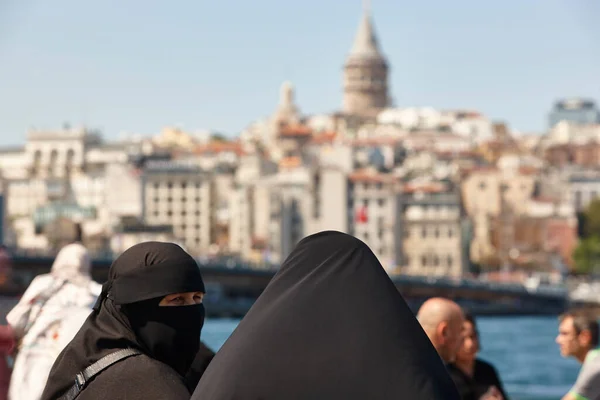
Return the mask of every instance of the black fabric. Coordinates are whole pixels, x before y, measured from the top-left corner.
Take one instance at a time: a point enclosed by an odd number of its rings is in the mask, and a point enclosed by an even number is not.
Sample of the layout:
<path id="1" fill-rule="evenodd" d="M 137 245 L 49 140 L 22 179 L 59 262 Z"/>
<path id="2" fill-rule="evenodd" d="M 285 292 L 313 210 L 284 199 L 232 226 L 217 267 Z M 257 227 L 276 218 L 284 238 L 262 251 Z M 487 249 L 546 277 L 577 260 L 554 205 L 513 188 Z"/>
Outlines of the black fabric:
<path id="1" fill-rule="evenodd" d="M 194 259 L 185 252 L 178 257 L 151 265 L 146 268 L 129 271 L 120 276 L 112 282 L 111 289 L 111 294 L 115 304 L 120 305 L 160 297 L 170 293 L 185 292 L 205 291 L 204 285 L 198 283 L 198 266 Z M 133 286 L 137 289 L 134 291 L 130 290 Z"/>
<path id="2" fill-rule="evenodd" d="M 448 365 L 448 370 L 458 389 L 462 400 L 478 400 L 494 385 L 501 393 L 505 400 L 509 400 L 495 368 L 490 364 L 478 358 L 475 362 L 473 378 L 466 374 L 454 364 Z"/>
<path id="3" fill-rule="evenodd" d="M 129 357 L 141 355 L 142 353 L 134 349 L 120 349 L 104 357 L 88 367 L 76 375 L 75 383 L 73 385 L 68 391 L 59 398 L 59 400 L 74 400 L 84 388 L 88 382 L 107 368 Z"/>
<path id="4" fill-rule="evenodd" d="M 185 379 L 186 385 L 190 391 L 190 393 L 194 391 L 201 377 L 214 357 L 215 355 L 214 351 L 210 349 L 207 345 L 201 342 L 200 347 L 193 362 L 186 375 Z"/>
<path id="5" fill-rule="evenodd" d="M 361 241 L 344 233 L 328 231 L 307 237 L 300 242 L 231 336 L 217 353 L 202 377 L 192 397 L 196 400 L 260 399 L 265 400 L 363 399 L 459 400 L 458 393 L 443 363 L 410 309 L 370 249 Z"/>
<path id="6" fill-rule="evenodd" d="M 142 355 L 126 359 L 110 367 L 94 378 L 75 400 L 131 400 L 190 400 L 191 393 L 182 382 L 181 376 L 165 364 L 145 355 Z"/>
<path id="7" fill-rule="evenodd" d="M 80 396 L 87 398 L 137 399 L 160 398 L 167 400 L 183 398 L 177 395 L 182 389 L 190 395 L 184 384 L 182 375 L 174 371 L 184 362 L 180 360 L 172 365 L 165 364 L 165 360 L 156 359 L 151 346 L 147 345 L 148 340 L 137 336 L 136 332 L 144 323 L 140 317 L 132 323 L 120 305 L 115 304 L 114 297 L 111 288 L 119 281 L 120 277 L 139 272 L 138 279 L 127 288 L 129 301 L 135 302 L 146 301 L 148 293 L 153 293 L 158 301 L 159 297 L 178 292 L 203 291 L 204 287 L 200 272 L 192 257 L 176 244 L 157 242 L 146 242 L 130 247 L 113 262 L 109 272 L 109 280 L 103 287 L 103 291 L 95 308 L 74 338 L 61 353 L 52 368 L 41 400 L 55 400 L 71 386 L 77 373 L 108 354 L 123 348 L 133 348 L 139 350 L 148 357 L 139 356 L 131 360 L 125 360 L 122 364 L 131 365 L 144 362 L 140 366 L 148 369 L 148 374 L 141 376 L 136 374 L 136 379 L 144 379 L 136 384 L 141 388 L 138 394 L 132 397 L 122 397 L 116 389 L 130 384 L 128 375 L 114 376 L 114 369 L 121 370 L 120 363 L 105 370 L 86 387 Z M 144 275 L 143 271 L 160 264 L 163 268 L 168 268 L 171 274 L 185 275 L 188 282 L 180 288 L 174 286 L 169 283 L 161 290 L 161 279 L 154 274 Z M 183 313 L 189 316 L 188 322 L 176 321 L 177 326 L 193 331 L 203 324 L 203 313 L 195 314 L 193 305 L 191 309 Z M 101 388 L 93 383 L 100 378 L 109 385 L 114 385 L 115 388 Z M 177 315 L 179 307 L 161 307 L 160 313 L 171 311 Z M 190 361 L 195 356 L 193 346 L 188 350 L 192 355 L 184 353 L 180 356 Z M 170 370 L 169 379 L 150 373 L 152 371 L 165 372 Z M 169 392 L 155 393 L 163 385 Z M 173 350 L 179 350 L 177 343 L 172 343 Z M 135 304 L 131 303 L 125 307 L 136 308 Z M 115 378 L 110 381 L 105 380 L 107 376 Z M 147 324 L 157 326 L 149 320 Z M 163 333 L 170 330 L 165 326 Z M 163 320 L 164 324 L 173 323 L 168 321 Z M 116 395 L 108 396 L 109 392 Z"/>
<path id="8" fill-rule="evenodd" d="M 145 347 L 152 357 L 170 366 L 182 375 L 186 373 L 199 349 L 199 340 L 205 314 L 203 304 L 183 306 L 177 306 L 159 307 L 160 298 L 123 305 L 123 312 L 127 316 L 132 328 L 138 339 Z"/>

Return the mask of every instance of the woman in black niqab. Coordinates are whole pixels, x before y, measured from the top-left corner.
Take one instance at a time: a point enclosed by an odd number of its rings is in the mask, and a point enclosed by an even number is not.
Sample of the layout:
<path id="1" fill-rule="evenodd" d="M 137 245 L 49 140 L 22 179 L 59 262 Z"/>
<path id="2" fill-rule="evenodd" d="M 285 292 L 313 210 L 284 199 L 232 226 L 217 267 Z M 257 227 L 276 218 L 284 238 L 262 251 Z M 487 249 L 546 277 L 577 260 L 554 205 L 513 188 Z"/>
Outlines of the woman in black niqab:
<path id="1" fill-rule="evenodd" d="M 367 245 L 350 235 L 329 231 L 307 237 L 300 242 L 231 336 L 217 353 L 202 377 L 193 395 L 192 400 L 217 400 L 249 399 L 273 400 L 356 399 L 459 400 L 458 393 L 440 358 L 413 314 L 391 280 Z"/>
<path id="2" fill-rule="evenodd" d="M 90 380 L 80 393 L 76 400 L 97 399 L 160 399 L 169 400 L 190 399 L 190 392 L 185 386 L 184 378 L 200 347 L 200 334 L 204 319 L 204 310 L 201 300 L 205 290 L 198 266 L 193 258 L 175 243 L 146 242 L 131 247 L 118 257 L 111 266 L 108 279 L 93 311 L 74 338 L 61 353 L 51 371 L 41 400 L 56 400 L 71 389 L 77 374 L 103 357 L 122 349 L 133 349 L 142 353 L 122 360 L 112 365 Z"/>

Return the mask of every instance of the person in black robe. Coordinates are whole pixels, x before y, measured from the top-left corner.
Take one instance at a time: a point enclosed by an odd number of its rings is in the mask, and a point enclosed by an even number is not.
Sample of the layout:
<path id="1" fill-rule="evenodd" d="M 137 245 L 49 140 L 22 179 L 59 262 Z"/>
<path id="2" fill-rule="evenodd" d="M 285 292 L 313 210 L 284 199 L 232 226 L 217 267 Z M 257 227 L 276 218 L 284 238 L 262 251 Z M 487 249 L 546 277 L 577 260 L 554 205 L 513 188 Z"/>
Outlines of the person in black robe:
<path id="1" fill-rule="evenodd" d="M 463 342 L 461 347 L 458 352 L 454 363 L 448 365 L 449 372 L 459 391 L 462 400 L 509 400 L 506 393 L 495 368 L 489 363 L 483 360 L 477 358 L 477 354 L 480 350 L 479 335 L 474 317 L 467 313 L 463 325 Z"/>
<path id="2" fill-rule="evenodd" d="M 382 266 L 367 245 L 354 237 L 340 232 L 327 231 L 304 238 L 292 252 L 242 321 L 211 362 L 192 396 L 193 400 L 271 400 L 364 399 L 459 400 L 458 393 L 445 367 L 413 314 Z"/>
<path id="3" fill-rule="evenodd" d="M 205 343 L 201 342 L 199 350 L 197 353 L 195 358 L 185 377 L 185 382 L 191 394 L 193 392 L 197 385 L 201 377 L 214 357 L 215 355 L 214 351 L 208 347 Z"/>
<path id="4" fill-rule="evenodd" d="M 201 301 L 205 291 L 199 268 L 194 259 L 175 243 L 145 242 L 129 248 L 116 259 L 110 268 L 108 281 L 103 285 L 103 289 L 94 309 L 77 334 L 61 353 L 52 368 L 41 400 L 55 400 L 72 390 L 77 374 L 105 356 L 123 349 L 134 349 L 141 353 L 124 359 L 110 366 L 88 381 L 78 395 L 77 400 L 113 399 L 143 400 L 172 400 L 189 399 L 191 395 L 184 379 L 200 347 L 200 335 L 204 320 L 204 308 Z"/>

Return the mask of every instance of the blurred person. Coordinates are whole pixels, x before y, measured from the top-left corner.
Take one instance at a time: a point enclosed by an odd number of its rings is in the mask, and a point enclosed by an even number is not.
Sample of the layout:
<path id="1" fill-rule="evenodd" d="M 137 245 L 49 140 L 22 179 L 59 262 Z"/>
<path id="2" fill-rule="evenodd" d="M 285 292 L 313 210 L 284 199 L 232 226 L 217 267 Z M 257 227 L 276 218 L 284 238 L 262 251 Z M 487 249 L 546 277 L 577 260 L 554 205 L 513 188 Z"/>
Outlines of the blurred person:
<path id="1" fill-rule="evenodd" d="M 442 359 L 446 364 L 453 362 L 462 343 L 463 337 L 463 329 L 464 315 L 460 306 L 453 301 L 445 298 L 436 297 L 429 299 L 423 303 L 417 314 L 417 318 L 428 337 Z"/>
<path id="2" fill-rule="evenodd" d="M 0 394 L 0 400 L 7 400 L 11 375 L 11 369 L 8 362 L 8 357 L 11 356 L 15 346 L 14 333 L 10 325 L 2 325 L 0 328 Z"/>
<path id="3" fill-rule="evenodd" d="M 600 399 L 600 350 L 597 348 L 599 343 L 599 326 L 595 317 L 591 315 L 581 312 L 568 312 L 559 317 L 560 322 L 559 331 L 556 342 L 559 346 L 562 357 L 573 357 L 582 364 L 578 377 L 574 385 L 569 392 L 563 398 L 563 400 L 593 400 Z"/>
<path id="4" fill-rule="evenodd" d="M 303 238 L 291 253 L 234 332 L 217 353 L 200 380 L 192 399 L 212 400 L 247 399 L 278 400 L 282 399 L 375 400 L 379 399 L 452 400 L 460 398 L 446 369 L 409 308 L 388 275 L 367 245 L 354 237 L 340 232 L 327 231 Z"/>
<path id="5" fill-rule="evenodd" d="M 74 243 L 61 248 L 48 274 L 37 275 L 31 283 L 16 306 L 8 314 L 6 318 L 13 331 L 18 344 L 17 354 L 14 365 L 9 392 L 11 400 L 36 400 L 40 398 L 52 365 L 62 350 L 75 335 L 89 314 L 101 290 L 101 286 L 90 278 L 91 260 L 88 250 L 80 243 Z"/>
<path id="6" fill-rule="evenodd" d="M 68 344 L 53 366 L 42 399 L 46 400 L 73 399 L 76 395 L 78 400 L 103 399 L 119 400 L 154 399 L 170 400 L 189 399 L 191 395 L 184 380 L 200 348 L 200 335 L 204 320 L 204 307 L 202 303 L 205 290 L 199 268 L 194 259 L 179 246 L 173 243 L 145 242 L 133 246 L 121 254 L 111 265 L 108 281 L 102 286 L 102 292 L 92 312 L 73 340 Z"/>
<path id="7" fill-rule="evenodd" d="M 481 348 L 477 326 L 474 317 L 470 314 L 466 312 L 463 327 L 463 341 L 456 355 L 455 361 L 448 366 L 450 374 L 454 381 L 461 395 L 461 400 L 478 400 L 482 399 L 489 400 L 508 400 L 508 398 L 495 368 L 489 363 L 478 358 L 477 355 Z"/>
<path id="8" fill-rule="evenodd" d="M 9 358 L 12 357 L 15 345 L 14 331 L 10 325 L 0 325 L 0 400 L 6 400 L 8 397 L 8 393 L 11 375 L 11 368 L 9 365 Z M 9 285 L 12 271 L 12 260 L 6 246 L 0 244 L 0 285 L 5 287 Z"/>

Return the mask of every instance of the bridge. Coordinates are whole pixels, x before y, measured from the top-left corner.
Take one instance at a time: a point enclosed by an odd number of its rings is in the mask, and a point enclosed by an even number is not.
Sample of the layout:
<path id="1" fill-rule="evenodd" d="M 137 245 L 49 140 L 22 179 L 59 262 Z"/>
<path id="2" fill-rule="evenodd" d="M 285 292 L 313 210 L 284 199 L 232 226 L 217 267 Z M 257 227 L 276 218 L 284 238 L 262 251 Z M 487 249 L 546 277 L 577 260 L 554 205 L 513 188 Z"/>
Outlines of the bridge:
<path id="1" fill-rule="evenodd" d="M 546 314 L 555 315 L 564 311 L 569 305 L 568 295 L 566 291 L 556 287 L 532 288 L 514 284 L 502 284 L 466 279 L 451 279 L 403 276 L 391 276 L 392 280 L 408 302 L 412 309 L 416 310 L 427 298 L 438 296 L 451 298 L 477 315 L 533 315 Z M 257 266 L 239 263 L 232 259 L 223 258 L 218 260 L 206 261 L 199 260 L 199 265 L 208 290 L 205 301 L 208 315 L 242 317 L 262 292 L 276 272 L 276 266 L 270 265 Z M 12 257 L 14 281 L 18 284 L 15 293 L 22 292 L 36 275 L 49 272 L 54 258 L 53 254 L 47 253 L 15 252 Z M 92 277 L 99 282 L 105 282 L 113 258 L 111 254 L 95 255 L 92 264 Z"/>

